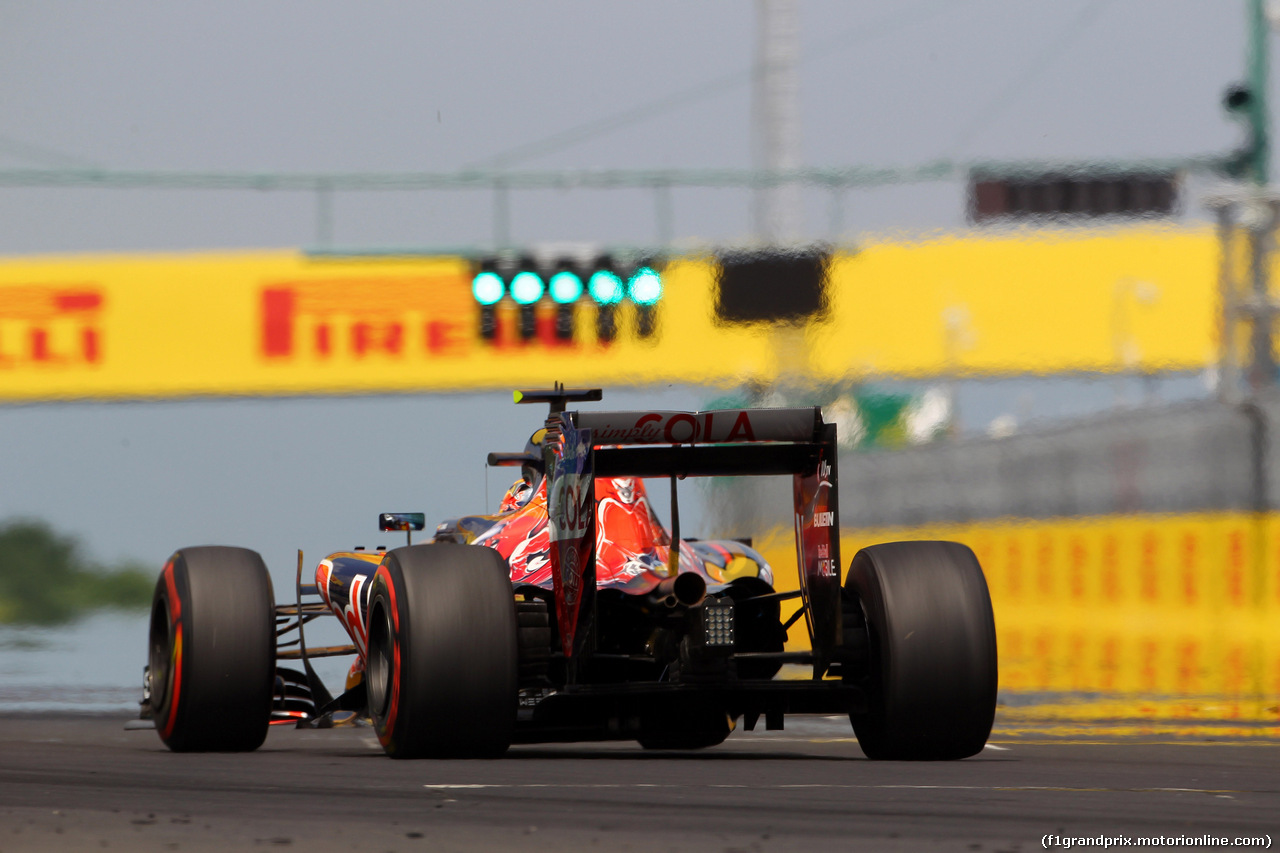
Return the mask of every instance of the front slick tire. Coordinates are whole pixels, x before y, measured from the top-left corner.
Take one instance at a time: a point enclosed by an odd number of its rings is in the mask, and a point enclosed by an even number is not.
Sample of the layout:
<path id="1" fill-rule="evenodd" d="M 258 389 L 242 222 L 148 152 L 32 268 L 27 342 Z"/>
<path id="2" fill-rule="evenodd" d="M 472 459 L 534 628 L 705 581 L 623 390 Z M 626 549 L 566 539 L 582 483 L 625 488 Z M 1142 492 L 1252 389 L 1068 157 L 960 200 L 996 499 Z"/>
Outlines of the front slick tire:
<path id="1" fill-rule="evenodd" d="M 992 727 L 997 696 L 997 655 L 993 612 L 985 579 L 976 557 L 968 547 L 952 541 L 891 542 L 862 549 L 854 558 L 845 586 L 864 607 L 870 644 L 868 675 L 863 683 L 868 696 L 868 714 L 851 714 L 852 725 L 863 752 L 872 760 L 952 760 L 972 756 L 983 750 Z"/>
<path id="2" fill-rule="evenodd" d="M 151 618 L 149 665 L 152 707 L 158 734 L 172 751 L 252 751 L 263 743 L 269 726 L 275 673 L 276 636 L 273 592 L 269 574 L 259 554 L 243 548 L 208 546 L 182 549 L 175 553 L 162 571 L 154 593 Z"/>
<path id="3" fill-rule="evenodd" d="M 385 753 L 395 758 L 443 757 L 480 758 L 501 756 L 509 747 L 514 733 L 518 693 L 517 624 L 514 597 L 507 564 L 497 552 L 486 547 L 443 543 L 405 547 L 387 553 L 373 578 L 369 598 L 367 687 L 370 713 Z"/>

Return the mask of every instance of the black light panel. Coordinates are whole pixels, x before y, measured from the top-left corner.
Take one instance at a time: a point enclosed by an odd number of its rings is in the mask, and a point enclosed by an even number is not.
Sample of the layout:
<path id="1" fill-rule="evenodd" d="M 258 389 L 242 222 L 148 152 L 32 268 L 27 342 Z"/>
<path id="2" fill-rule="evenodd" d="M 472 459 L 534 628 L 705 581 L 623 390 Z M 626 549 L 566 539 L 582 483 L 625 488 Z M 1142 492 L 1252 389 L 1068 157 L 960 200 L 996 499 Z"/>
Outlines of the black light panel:
<path id="1" fill-rule="evenodd" d="M 826 283 L 829 254 L 816 250 L 794 251 L 769 250 L 757 252 L 726 253 L 720 257 L 716 283 L 716 315 L 720 321 L 730 323 L 780 322 L 802 322 L 816 318 L 827 311 Z"/>
<path id="2" fill-rule="evenodd" d="M 981 223 L 992 221 L 1046 218 L 1084 219 L 1103 217 L 1137 218 L 1170 217 L 1178 212 L 1179 175 L 1171 172 L 1108 174 L 1104 173 L 1046 174 L 1011 176 L 992 175 L 971 172 L 968 193 L 970 222 Z"/>

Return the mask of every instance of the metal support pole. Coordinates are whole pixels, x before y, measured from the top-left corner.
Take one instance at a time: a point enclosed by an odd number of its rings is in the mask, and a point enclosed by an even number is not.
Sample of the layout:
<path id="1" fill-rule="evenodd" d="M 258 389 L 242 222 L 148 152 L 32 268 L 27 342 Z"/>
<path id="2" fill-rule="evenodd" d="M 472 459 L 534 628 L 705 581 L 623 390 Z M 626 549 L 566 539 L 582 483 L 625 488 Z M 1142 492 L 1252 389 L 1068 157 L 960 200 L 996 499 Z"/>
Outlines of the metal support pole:
<path id="1" fill-rule="evenodd" d="M 1249 260 L 1252 291 L 1251 355 L 1249 379 L 1251 389 L 1254 393 L 1272 386 L 1276 379 L 1276 362 L 1273 350 L 1272 332 L 1275 316 L 1269 297 L 1269 266 L 1275 227 L 1275 207 L 1272 202 L 1260 200 L 1247 203 L 1252 207 L 1247 216 L 1247 226 L 1249 237 Z"/>
<path id="2" fill-rule="evenodd" d="M 1250 96 L 1246 107 L 1251 136 L 1250 172 L 1258 197 L 1247 201 L 1242 218 L 1249 234 L 1249 259 L 1251 290 L 1251 357 L 1248 383 L 1254 393 L 1273 386 L 1276 380 L 1276 362 L 1273 349 L 1273 329 L 1275 317 L 1269 291 L 1269 273 L 1276 223 L 1276 203 L 1263 192 L 1269 180 L 1269 115 L 1267 90 L 1269 57 L 1269 31 L 1265 13 L 1265 0 L 1249 0 L 1249 41 L 1247 61 L 1247 84 Z"/>
<path id="3" fill-rule="evenodd" d="M 1219 284 L 1219 296 L 1221 303 L 1220 326 L 1220 347 L 1218 367 L 1219 372 L 1217 394 L 1219 400 L 1225 402 L 1235 402 L 1239 389 L 1239 368 L 1235 335 L 1238 310 L 1237 287 L 1234 274 L 1233 249 L 1235 232 L 1231 204 L 1222 204 L 1216 208 L 1218 241 L 1220 251 Z"/>
<path id="4" fill-rule="evenodd" d="M 798 88 L 799 30 L 797 0 L 757 0 L 757 48 L 755 72 L 753 114 L 756 167 L 774 172 L 794 170 L 800 167 L 800 117 Z M 799 239 L 802 231 L 802 200 L 799 185 L 791 181 L 768 181 L 755 189 L 755 226 L 758 239 L 767 243 L 791 242 Z"/>
<path id="5" fill-rule="evenodd" d="M 1249 44 L 1247 60 L 1247 81 L 1251 96 L 1247 108 L 1247 115 L 1253 139 L 1251 171 L 1254 183 L 1262 188 L 1269 182 L 1269 114 L 1267 89 L 1269 58 L 1269 31 L 1264 8 L 1265 0 L 1249 0 Z"/>

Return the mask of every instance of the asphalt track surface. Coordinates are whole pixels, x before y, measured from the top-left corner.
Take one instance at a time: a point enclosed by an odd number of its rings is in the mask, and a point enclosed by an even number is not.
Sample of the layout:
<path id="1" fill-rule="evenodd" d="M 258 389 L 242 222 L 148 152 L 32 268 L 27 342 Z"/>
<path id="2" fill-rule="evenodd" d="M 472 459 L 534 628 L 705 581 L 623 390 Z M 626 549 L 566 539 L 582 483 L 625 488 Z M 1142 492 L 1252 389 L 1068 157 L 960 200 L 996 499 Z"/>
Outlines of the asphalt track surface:
<path id="1" fill-rule="evenodd" d="M 1230 741 L 1055 738 L 998 741 L 973 760 L 943 763 L 867 762 L 843 720 L 788 718 L 786 732 L 737 732 L 720 747 L 693 753 L 649 753 L 632 744 L 516 747 L 501 761 L 394 761 L 384 757 L 367 727 L 314 731 L 273 728 L 263 749 L 253 754 L 177 755 L 166 751 L 153 731 L 123 731 L 124 716 L 0 715 L 0 851 L 163 850 L 575 851 L 802 851 L 913 850 L 1022 851 L 1040 849 L 1042 836 L 1265 836 L 1280 841 L 1280 744 L 1273 740 Z"/>

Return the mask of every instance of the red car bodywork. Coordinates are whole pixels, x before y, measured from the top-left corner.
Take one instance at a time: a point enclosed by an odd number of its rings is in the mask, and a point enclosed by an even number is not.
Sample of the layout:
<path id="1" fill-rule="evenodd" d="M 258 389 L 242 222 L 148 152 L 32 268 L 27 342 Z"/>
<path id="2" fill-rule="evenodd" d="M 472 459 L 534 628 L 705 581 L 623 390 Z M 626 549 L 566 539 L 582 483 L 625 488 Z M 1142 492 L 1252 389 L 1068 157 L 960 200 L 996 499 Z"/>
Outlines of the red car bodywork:
<path id="1" fill-rule="evenodd" d="M 598 589 L 617 589 L 632 595 L 650 593 L 667 577 L 671 535 L 652 509 L 642 478 L 597 478 L 595 482 L 596 512 L 596 568 Z M 525 504 L 492 516 L 471 516 L 441 525 L 436 538 L 443 541 L 462 541 L 495 549 L 509 564 L 513 584 L 553 589 L 546 478 L 542 478 Z M 362 669 L 366 646 L 365 625 L 369 578 L 382 558 L 381 552 L 357 551 L 331 554 L 318 564 L 315 575 L 317 590 L 351 637 L 360 655 L 348 680 L 349 687 Z M 757 551 L 737 540 L 681 541 L 678 573 L 692 572 L 702 576 L 710 587 L 748 576 L 773 584 L 772 568 Z M 517 493 L 522 484 L 518 481 L 509 494 Z"/>

